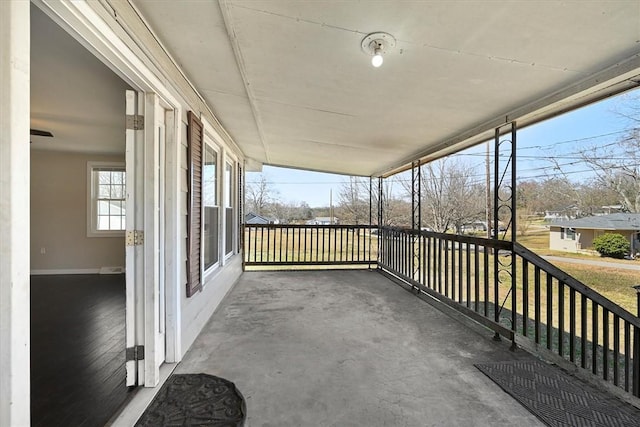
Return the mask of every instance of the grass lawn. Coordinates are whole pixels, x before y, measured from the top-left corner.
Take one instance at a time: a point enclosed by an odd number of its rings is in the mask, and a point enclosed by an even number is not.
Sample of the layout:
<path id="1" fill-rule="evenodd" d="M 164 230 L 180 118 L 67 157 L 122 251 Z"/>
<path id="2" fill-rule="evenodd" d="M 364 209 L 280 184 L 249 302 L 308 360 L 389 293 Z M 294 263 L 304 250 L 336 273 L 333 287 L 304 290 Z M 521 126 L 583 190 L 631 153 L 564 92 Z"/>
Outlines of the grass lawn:
<path id="1" fill-rule="evenodd" d="M 621 306 L 631 313 L 636 314 L 637 294 L 632 286 L 640 284 L 640 271 L 626 270 L 617 269 L 557 262 L 555 263 L 558 267 L 604 296 Z"/>
<path id="2" fill-rule="evenodd" d="M 604 258 L 597 255 L 592 255 L 581 253 L 574 253 L 549 249 L 549 231 L 547 228 L 539 227 L 534 229 L 529 230 L 525 236 L 518 236 L 518 242 L 524 246 L 542 256 L 558 256 L 562 257 L 592 260 L 601 260 L 609 262 L 640 265 L 640 261 L 634 260 L 624 260 L 612 258 Z"/>
<path id="3" fill-rule="evenodd" d="M 554 262 L 558 267 L 632 313 L 636 314 L 636 291 L 630 287 L 640 284 L 640 271 L 627 270 L 561 262 Z M 541 228 L 537 228 L 529 231 L 526 236 L 518 236 L 518 242 L 541 256 L 558 256 L 568 258 L 603 261 L 619 263 L 640 265 L 639 261 L 617 259 L 551 250 L 549 248 L 549 230 Z"/>

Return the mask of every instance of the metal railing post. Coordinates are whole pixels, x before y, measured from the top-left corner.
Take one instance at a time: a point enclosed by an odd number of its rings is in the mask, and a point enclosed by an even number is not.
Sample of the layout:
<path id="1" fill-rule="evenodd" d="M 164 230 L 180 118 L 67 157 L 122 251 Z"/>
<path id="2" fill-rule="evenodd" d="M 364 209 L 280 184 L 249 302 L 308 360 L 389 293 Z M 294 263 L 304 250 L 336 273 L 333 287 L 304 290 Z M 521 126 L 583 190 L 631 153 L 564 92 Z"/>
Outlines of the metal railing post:
<path id="1" fill-rule="evenodd" d="M 421 264 L 420 260 L 421 252 L 420 248 L 421 212 L 421 162 L 419 160 L 412 163 L 412 228 L 413 232 L 410 240 L 411 248 L 410 253 L 407 255 L 411 257 L 410 269 L 413 280 L 419 280 Z M 415 292 L 419 291 L 418 287 L 414 287 Z"/>
<path id="2" fill-rule="evenodd" d="M 509 220 L 502 236 L 503 241 L 507 236 L 507 231 L 511 231 L 510 240 L 510 256 L 508 260 L 501 259 L 499 250 L 494 252 L 494 319 L 495 323 L 500 323 L 500 314 L 510 294 L 511 300 L 511 330 L 515 333 L 517 329 L 517 300 L 515 283 L 517 275 L 517 266 L 515 262 L 513 244 L 516 239 L 516 167 L 515 163 L 516 157 L 516 122 L 511 123 L 495 128 L 494 138 L 495 158 L 494 162 L 493 199 L 493 238 L 498 240 L 500 231 L 500 213 L 503 212 L 503 220 Z M 503 283 L 509 286 L 507 296 L 500 302 L 500 287 Z M 494 339 L 499 340 L 501 336 L 496 332 Z M 508 126 L 509 133 L 501 130 Z M 512 351 L 517 346 L 512 342 Z"/>
<path id="3" fill-rule="evenodd" d="M 380 176 L 378 179 L 378 235 L 378 241 L 377 264 L 377 268 L 380 268 L 381 261 L 383 260 L 383 237 L 382 228 L 384 224 L 383 218 L 384 214 L 383 207 L 383 178 Z"/>
<path id="4" fill-rule="evenodd" d="M 372 212 L 373 206 L 372 208 L 373 196 L 373 178 L 371 175 L 369 178 L 369 225 L 368 254 L 368 258 L 371 259 L 372 245 Z M 378 229 L 378 237 L 379 239 L 380 232 Z M 368 268 L 371 269 L 371 264 L 369 264 Z"/>
<path id="5" fill-rule="evenodd" d="M 640 329 L 638 326 L 634 326 L 633 349 L 633 395 L 640 398 Z M 640 317 L 640 285 L 636 285 L 633 287 L 637 293 L 637 317 Z"/>

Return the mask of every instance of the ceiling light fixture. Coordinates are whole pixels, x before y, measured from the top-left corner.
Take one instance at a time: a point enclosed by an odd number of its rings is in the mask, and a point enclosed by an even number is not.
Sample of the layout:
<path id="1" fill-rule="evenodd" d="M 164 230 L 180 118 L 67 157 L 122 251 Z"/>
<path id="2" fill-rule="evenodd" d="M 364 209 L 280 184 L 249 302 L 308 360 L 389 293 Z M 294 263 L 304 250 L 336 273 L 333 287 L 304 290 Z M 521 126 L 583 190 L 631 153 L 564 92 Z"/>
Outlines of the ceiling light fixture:
<path id="1" fill-rule="evenodd" d="M 395 46 L 396 42 L 395 38 L 390 34 L 382 32 L 376 32 L 368 35 L 362 40 L 361 45 L 362 51 L 366 54 L 371 56 L 371 63 L 375 68 L 380 67 L 383 63 L 383 55 L 389 52 Z"/>

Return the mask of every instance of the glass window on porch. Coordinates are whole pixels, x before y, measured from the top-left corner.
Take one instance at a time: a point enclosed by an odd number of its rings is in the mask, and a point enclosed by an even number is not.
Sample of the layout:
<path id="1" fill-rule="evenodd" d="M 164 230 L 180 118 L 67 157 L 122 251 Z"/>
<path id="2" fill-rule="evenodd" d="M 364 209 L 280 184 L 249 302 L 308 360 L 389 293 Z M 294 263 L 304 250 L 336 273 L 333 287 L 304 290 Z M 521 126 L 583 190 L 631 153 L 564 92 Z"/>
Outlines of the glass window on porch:
<path id="1" fill-rule="evenodd" d="M 225 165 L 224 194 L 225 202 L 225 255 L 229 255 L 233 252 L 234 232 L 235 226 L 234 222 L 235 214 L 234 216 L 233 190 L 234 186 L 233 181 L 234 176 L 232 163 L 227 162 Z"/>
<path id="2" fill-rule="evenodd" d="M 217 175 L 217 154 L 212 147 L 205 145 L 204 155 L 203 178 L 203 189 L 202 193 L 203 201 L 203 238 L 204 260 L 204 267 L 205 271 L 214 266 L 219 260 L 218 237 L 218 208 Z"/>

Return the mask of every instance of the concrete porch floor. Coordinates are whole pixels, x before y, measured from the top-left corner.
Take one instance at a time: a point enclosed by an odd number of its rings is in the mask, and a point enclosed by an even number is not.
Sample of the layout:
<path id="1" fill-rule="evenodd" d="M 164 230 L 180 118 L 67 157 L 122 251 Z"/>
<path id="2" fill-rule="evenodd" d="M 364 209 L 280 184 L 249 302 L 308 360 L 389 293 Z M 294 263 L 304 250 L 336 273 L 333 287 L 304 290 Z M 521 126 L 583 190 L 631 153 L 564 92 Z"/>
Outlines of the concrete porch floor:
<path id="1" fill-rule="evenodd" d="M 222 377 L 234 382 L 245 398 L 247 405 L 247 426 L 474 426 L 502 425 L 537 426 L 543 424 L 472 365 L 476 363 L 520 359 L 534 357 L 521 350 L 511 352 L 507 341 L 493 342 L 491 332 L 480 328 L 471 328 L 426 303 L 374 271 L 343 271 L 246 272 L 216 312 L 178 367 L 175 373 L 206 373 Z"/>

